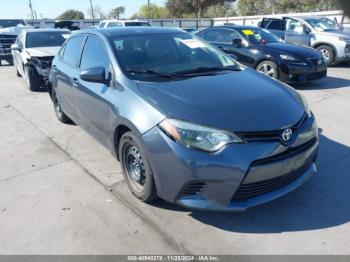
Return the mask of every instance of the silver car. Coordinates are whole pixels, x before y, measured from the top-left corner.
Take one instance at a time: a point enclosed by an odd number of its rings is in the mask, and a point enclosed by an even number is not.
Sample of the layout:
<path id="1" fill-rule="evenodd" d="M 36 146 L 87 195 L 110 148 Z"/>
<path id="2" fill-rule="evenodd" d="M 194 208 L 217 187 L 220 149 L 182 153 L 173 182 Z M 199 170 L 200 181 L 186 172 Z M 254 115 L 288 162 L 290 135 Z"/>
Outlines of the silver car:
<path id="1" fill-rule="evenodd" d="M 344 31 L 333 21 L 328 18 L 322 17 L 313 17 L 309 16 L 307 17 L 298 17 L 264 18 L 260 23 L 260 27 L 267 29 L 282 39 L 289 43 L 299 45 L 310 46 L 320 51 L 329 65 L 340 62 L 346 61 L 350 61 L 350 33 Z"/>

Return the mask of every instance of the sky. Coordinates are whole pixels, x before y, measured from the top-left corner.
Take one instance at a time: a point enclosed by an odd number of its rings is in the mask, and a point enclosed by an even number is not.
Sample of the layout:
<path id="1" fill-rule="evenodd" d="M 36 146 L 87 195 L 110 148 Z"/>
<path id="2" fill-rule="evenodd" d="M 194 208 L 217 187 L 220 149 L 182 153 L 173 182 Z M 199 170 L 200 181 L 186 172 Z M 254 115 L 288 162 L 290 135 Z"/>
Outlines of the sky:
<path id="1" fill-rule="evenodd" d="M 86 15 L 91 2 L 88 0 L 32 0 L 32 4 L 37 13 L 38 18 L 43 17 L 52 18 L 56 17 L 63 12 L 68 9 L 77 9 L 83 11 Z M 0 0 L 1 5 L 0 12 L 0 18 L 22 18 L 27 19 L 30 17 L 29 0 Z M 143 4 L 147 4 L 147 0 L 93 0 L 93 5 L 99 5 L 104 12 L 108 13 L 110 9 L 119 6 L 123 6 L 127 9 L 123 17 L 127 18 L 136 13 Z M 151 4 L 152 3 L 159 5 L 163 5 L 165 2 L 165 0 L 151 0 Z"/>

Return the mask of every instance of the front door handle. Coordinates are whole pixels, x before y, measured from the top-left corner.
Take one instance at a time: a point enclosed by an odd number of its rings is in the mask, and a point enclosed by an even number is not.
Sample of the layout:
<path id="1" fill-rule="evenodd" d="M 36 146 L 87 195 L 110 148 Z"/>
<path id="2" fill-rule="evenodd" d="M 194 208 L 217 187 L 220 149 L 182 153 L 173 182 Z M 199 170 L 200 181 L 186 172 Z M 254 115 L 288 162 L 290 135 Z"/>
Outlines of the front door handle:
<path id="1" fill-rule="evenodd" d="M 73 78 L 72 81 L 72 86 L 77 88 L 79 85 L 79 80 L 77 78 Z"/>
<path id="2" fill-rule="evenodd" d="M 57 66 L 55 65 L 52 66 L 52 71 L 55 72 L 57 72 Z"/>

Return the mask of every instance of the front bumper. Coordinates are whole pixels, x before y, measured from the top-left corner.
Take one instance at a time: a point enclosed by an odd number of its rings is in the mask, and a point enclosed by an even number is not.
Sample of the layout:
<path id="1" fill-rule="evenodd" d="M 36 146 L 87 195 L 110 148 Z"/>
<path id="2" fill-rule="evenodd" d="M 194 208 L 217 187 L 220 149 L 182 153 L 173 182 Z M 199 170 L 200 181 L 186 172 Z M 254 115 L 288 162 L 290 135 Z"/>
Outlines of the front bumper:
<path id="1" fill-rule="evenodd" d="M 318 141 L 317 126 L 313 117 L 307 119 L 297 131 L 290 145 L 286 146 L 278 141 L 253 141 L 242 144 L 233 144 L 227 146 L 219 152 L 212 154 L 187 148 L 172 140 L 157 127 L 155 127 L 142 136 L 155 179 L 156 186 L 158 195 L 165 200 L 193 209 L 229 211 L 242 211 L 246 209 L 275 199 L 297 188 L 316 173 L 315 161 L 318 149 Z"/>
<path id="2" fill-rule="evenodd" d="M 280 80 L 287 83 L 301 82 L 305 82 L 313 80 L 319 79 L 327 75 L 327 66 L 323 59 L 321 64 L 317 64 L 319 59 L 311 59 L 305 61 L 307 65 L 301 65 L 286 63 L 284 62 L 279 64 L 280 74 Z"/>

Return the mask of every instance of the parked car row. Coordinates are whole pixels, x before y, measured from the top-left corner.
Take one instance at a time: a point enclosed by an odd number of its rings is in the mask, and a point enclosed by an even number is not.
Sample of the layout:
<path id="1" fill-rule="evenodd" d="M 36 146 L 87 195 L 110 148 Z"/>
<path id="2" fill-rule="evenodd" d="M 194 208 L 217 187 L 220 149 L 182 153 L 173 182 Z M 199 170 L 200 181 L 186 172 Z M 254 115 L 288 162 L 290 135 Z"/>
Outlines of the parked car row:
<path id="1" fill-rule="evenodd" d="M 17 74 L 25 77 L 32 91 L 46 82 L 56 116 L 63 123 L 77 124 L 107 148 L 120 163 L 129 189 L 140 200 L 147 202 L 159 197 L 173 203 L 197 209 L 239 211 L 270 201 L 295 189 L 316 173 L 315 161 L 318 149 L 318 130 L 316 121 L 304 97 L 289 86 L 253 70 L 232 58 L 242 59 L 241 51 L 256 53 L 256 57 L 274 57 L 277 65 L 283 68 L 287 63 L 288 70 L 298 70 L 305 67 L 304 76 L 300 80 L 308 80 L 311 68 L 325 75 L 326 65 L 320 53 L 309 48 L 297 47 L 279 42 L 265 30 L 257 28 L 231 27 L 212 28 L 200 32 L 205 40 L 179 29 L 142 26 L 91 29 L 70 34 L 64 30 L 23 30 L 12 47 Z M 320 59 L 322 64 L 311 65 L 308 59 Z M 221 37 L 221 30 L 225 30 L 226 41 L 217 41 Z M 290 80 L 288 71 L 282 71 L 285 78 Z M 256 58 L 247 56 L 251 60 L 260 63 Z M 232 47 L 240 51 L 226 51 Z M 275 77 L 280 76 L 277 68 Z M 218 43 L 227 45 L 218 47 Z"/>
<path id="2" fill-rule="evenodd" d="M 273 17 L 275 18 L 265 18 L 261 21 L 260 26 L 261 27 L 269 30 L 277 36 L 289 43 L 312 47 L 320 51 L 326 59 L 328 66 L 338 62 L 350 61 L 350 32 L 344 32 L 343 27 L 338 25 L 328 18 L 312 17 L 283 17 L 279 18 Z"/>

